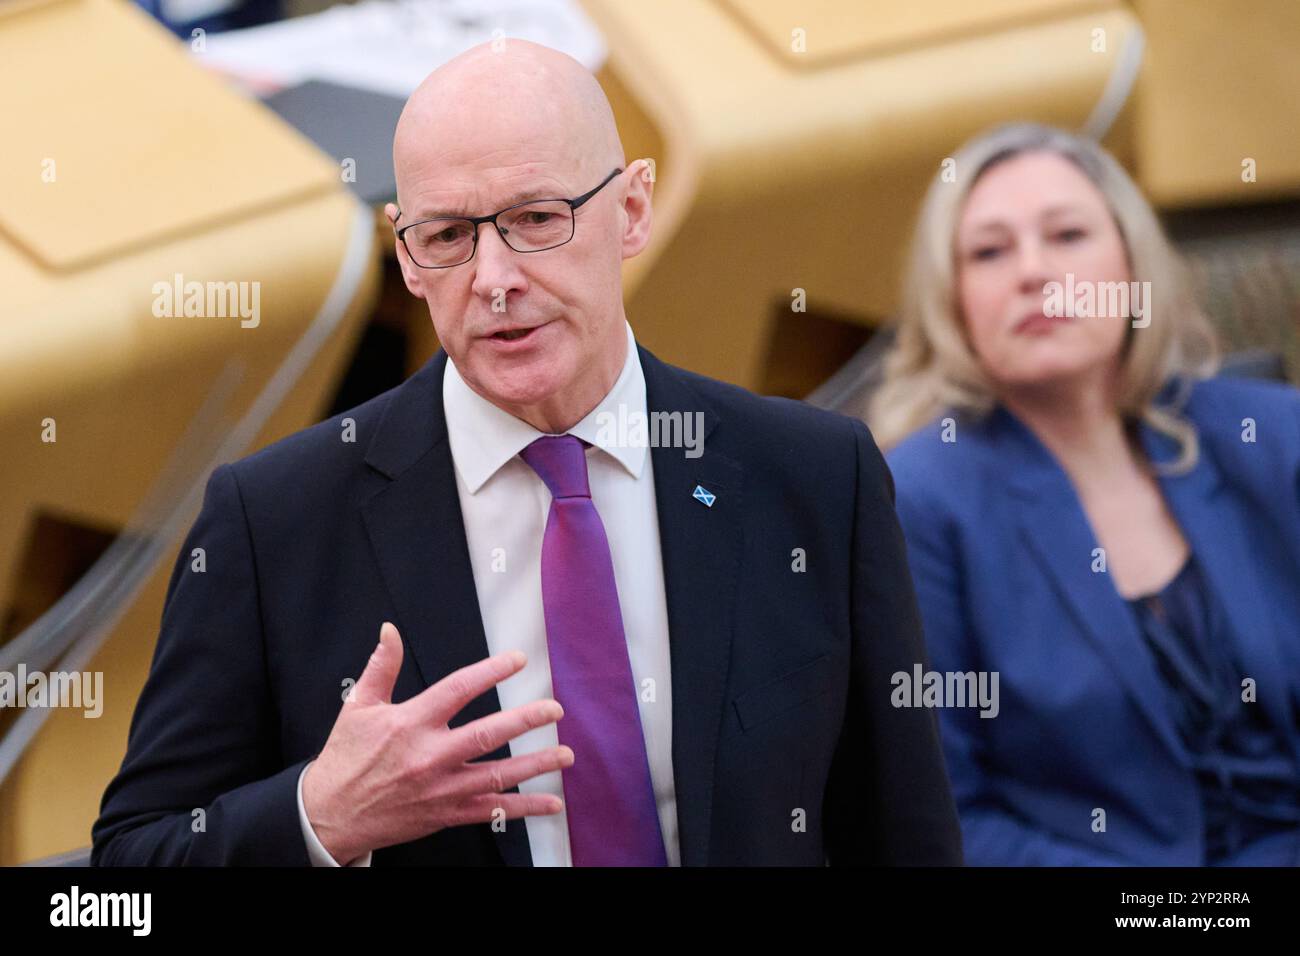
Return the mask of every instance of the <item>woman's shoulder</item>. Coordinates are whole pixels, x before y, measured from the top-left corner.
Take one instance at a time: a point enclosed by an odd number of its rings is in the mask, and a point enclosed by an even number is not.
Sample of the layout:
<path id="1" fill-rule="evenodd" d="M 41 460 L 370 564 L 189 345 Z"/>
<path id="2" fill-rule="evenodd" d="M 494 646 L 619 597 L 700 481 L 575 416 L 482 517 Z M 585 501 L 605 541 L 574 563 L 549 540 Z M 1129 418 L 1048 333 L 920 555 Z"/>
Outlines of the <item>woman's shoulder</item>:
<path id="1" fill-rule="evenodd" d="M 900 512 L 920 512 L 933 518 L 965 511 L 976 500 L 991 463 L 996 463 L 996 456 L 987 455 L 989 440 L 987 423 L 983 419 L 952 412 L 944 412 L 911 433 L 887 451 L 885 457 L 893 478 Z"/>
<path id="2" fill-rule="evenodd" d="M 911 432 L 886 452 L 885 457 L 897 484 L 905 485 L 910 489 L 923 488 L 933 483 L 940 482 L 952 463 L 952 456 L 947 454 L 955 443 L 951 434 L 945 434 L 945 423 L 949 418 L 941 415 Z"/>
<path id="3" fill-rule="evenodd" d="M 1266 444 L 1285 457 L 1300 456 L 1300 390 L 1285 382 L 1220 375 L 1198 381 L 1192 386 L 1182 412 L 1195 426 L 1199 435 L 1209 443 L 1237 449 L 1242 445 Z"/>
<path id="4" fill-rule="evenodd" d="M 1241 413 L 1248 416 L 1250 412 L 1294 414 L 1300 413 L 1300 390 L 1285 382 L 1220 374 L 1216 376 L 1196 381 L 1191 387 L 1185 411 L 1191 416 Z"/>
<path id="5" fill-rule="evenodd" d="M 995 442 L 1003 417 L 996 407 L 993 411 L 982 414 L 959 411 L 944 411 L 910 433 L 890 449 L 885 456 L 892 470 L 919 477 L 930 476 L 935 480 L 947 482 L 955 472 L 968 472 L 987 458 L 987 449 Z"/>

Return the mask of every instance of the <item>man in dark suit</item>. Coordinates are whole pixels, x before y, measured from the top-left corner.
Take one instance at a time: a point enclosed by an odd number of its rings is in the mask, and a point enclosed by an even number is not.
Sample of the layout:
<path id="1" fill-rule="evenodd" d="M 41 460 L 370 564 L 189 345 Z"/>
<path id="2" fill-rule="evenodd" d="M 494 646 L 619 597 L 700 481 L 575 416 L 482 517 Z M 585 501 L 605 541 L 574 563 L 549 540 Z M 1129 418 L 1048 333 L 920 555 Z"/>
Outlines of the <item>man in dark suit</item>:
<path id="1" fill-rule="evenodd" d="M 443 350 L 403 385 L 215 472 L 171 579 L 152 671 L 136 709 L 125 762 L 105 794 L 92 850 L 95 864 L 510 864 L 531 865 L 960 864 L 960 837 L 932 712 L 891 707 L 891 675 L 927 663 L 887 466 L 862 423 L 787 400 L 770 399 L 666 365 L 636 344 L 621 301 L 621 265 L 650 239 L 652 179 L 643 160 L 626 166 L 609 105 L 589 72 L 563 54 L 520 41 L 495 42 L 464 53 L 431 75 L 408 102 L 393 145 L 400 206 L 388 208 L 407 288 L 427 302 Z M 205 549 L 202 572 L 189 563 L 193 549 Z"/>

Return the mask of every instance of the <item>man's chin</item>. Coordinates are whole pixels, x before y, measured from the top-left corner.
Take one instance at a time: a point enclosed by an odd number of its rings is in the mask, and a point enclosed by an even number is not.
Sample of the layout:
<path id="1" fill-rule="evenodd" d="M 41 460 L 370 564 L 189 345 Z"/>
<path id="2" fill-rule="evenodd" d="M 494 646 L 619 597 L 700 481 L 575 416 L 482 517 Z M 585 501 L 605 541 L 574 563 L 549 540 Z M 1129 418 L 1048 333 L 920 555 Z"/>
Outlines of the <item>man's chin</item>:
<path id="1" fill-rule="evenodd" d="M 478 378 L 480 394 L 495 405 L 509 410 L 540 405 L 560 390 L 563 384 L 560 376 L 556 375 L 554 367 L 547 363 L 538 362 L 536 368 L 488 369 Z"/>

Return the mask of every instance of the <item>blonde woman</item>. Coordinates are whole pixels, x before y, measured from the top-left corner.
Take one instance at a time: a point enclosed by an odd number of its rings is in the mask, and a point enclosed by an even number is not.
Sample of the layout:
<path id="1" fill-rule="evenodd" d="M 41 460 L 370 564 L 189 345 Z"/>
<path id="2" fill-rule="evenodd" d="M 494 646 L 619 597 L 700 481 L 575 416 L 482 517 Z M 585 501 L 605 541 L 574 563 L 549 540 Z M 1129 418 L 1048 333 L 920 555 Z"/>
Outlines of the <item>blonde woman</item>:
<path id="1" fill-rule="evenodd" d="M 1091 141 L 1048 127 L 1017 123 L 968 142 L 930 188 L 917 226 L 898 341 L 866 416 L 892 468 L 933 670 L 943 676 L 980 671 L 997 694 L 995 706 L 944 706 L 939 716 L 969 864 L 982 865 L 1296 865 L 1300 856 L 1300 397 L 1284 385 L 1217 378 L 1215 341 L 1151 208 L 1117 162 Z"/>

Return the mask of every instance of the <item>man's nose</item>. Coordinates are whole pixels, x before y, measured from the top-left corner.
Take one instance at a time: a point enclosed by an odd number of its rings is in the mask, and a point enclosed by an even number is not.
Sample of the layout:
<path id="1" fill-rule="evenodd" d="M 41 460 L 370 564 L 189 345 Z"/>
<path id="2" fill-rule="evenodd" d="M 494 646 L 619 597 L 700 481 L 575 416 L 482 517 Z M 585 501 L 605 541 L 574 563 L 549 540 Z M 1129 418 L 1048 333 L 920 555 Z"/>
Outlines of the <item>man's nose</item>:
<path id="1" fill-rule="evenodd" d="M 487 221 L 479 225 L 479 236 L 475 255 L 472 261 L 475 271 L 473 290 L 476 295 L 490 301 L 498 295 L 498 289 L 507 292 L 525 289 L 526 283 L 519 262 L 520 254 L 511 249 L 493 224 Z"/>

